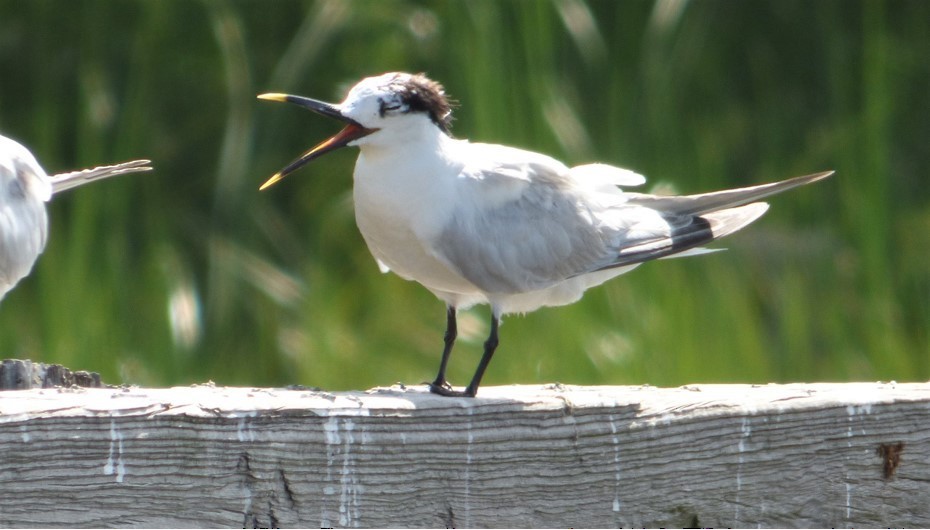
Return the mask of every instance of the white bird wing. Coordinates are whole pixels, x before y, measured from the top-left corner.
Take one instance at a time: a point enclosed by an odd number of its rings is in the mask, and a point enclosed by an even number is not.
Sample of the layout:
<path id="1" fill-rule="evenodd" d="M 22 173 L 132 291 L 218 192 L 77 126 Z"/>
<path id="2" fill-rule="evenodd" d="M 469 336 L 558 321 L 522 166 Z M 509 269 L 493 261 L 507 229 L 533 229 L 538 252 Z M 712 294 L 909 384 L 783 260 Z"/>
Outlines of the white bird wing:
<path id="1" fill-rule="evenodd" d="M 111 177 L 130 173 L 152 171 L 151 160 L 134 160 L 113 165 L 101 166 L 89 169 L 57 174 L 49 177 L 52 184 L 53 193 L 57 193 L 95 181 Z"/>
<path id="2" fill-rule="evenodd" d="M 431 246 L 438 257 L 471 282 L 487 293 L 517 293 L 547 288 L 571 277 L 612 266 L 621 250 L 628 247 L 637 248 L 669 237 L 670 227 L 657 212 L 645 207 L 625 204 L 625 195 L 615 187 L 615 183 L 640 184 L 636 174 L 615 168 L 598 174 L 596 170 L 610 167 L 581 166 L 580 176 L 557 161 L 546 156 L 505 147 L 482 144 L 470 144 L 480 151 L 469 160 L 494 160 L 493 164 L 465 166 L 460 176 L 458 194 L 460 207 L 452 213 L 449 221 Z"/>

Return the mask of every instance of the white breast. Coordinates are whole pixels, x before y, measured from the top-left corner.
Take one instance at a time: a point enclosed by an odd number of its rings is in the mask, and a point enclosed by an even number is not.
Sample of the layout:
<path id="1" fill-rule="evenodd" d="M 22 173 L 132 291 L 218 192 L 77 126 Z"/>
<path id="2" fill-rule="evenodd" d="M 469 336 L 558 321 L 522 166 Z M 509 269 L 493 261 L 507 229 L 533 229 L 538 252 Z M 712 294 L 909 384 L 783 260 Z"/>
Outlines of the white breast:
<path id="1" fill-rule="evenodd" d="M 373 256 L 391 270 L 405 279 L 417 281 L 448 303 L 463 305 L 484 301 L 479 290 L 459 274 L 432 251 L 432 243 L 448 221 L 456 199 L 454 192 L 454 175 L 459 172 L 435 159 L 411 158 L 400 153 L 363 149 L 356 164 L 354 190 L 355 213 L 357 224 Z"/>

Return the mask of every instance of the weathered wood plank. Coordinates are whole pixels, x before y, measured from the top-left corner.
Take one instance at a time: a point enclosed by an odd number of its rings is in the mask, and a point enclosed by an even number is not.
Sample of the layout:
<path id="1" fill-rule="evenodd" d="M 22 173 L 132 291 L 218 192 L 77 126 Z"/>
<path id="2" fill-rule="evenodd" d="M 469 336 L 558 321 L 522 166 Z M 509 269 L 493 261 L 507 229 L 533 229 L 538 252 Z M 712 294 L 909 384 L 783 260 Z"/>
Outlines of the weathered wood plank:
<path id="1" fill-rule="evenodd" d="M 433 526 L 592 527 L 629 526 L 897 527 L 930 526 L 930 384 L 703 385 L 682 388 L 521 386 L 483 388 L 477 400 L 438 398 L 420 388 L 331 393 L 297 390 L 198 387 L 165 389 L 35 389 L 0 393 L 0 525 L 7 527 L 64 526 L 88 527 L 300 526 L 309 527 Z"/>

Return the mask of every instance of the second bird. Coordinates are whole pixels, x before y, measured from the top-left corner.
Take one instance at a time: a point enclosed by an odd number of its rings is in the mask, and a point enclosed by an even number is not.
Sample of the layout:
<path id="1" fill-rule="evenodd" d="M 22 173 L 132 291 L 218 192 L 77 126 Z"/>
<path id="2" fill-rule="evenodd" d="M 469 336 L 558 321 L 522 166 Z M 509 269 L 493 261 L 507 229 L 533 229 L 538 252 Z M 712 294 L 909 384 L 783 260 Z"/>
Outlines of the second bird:
<path id="1" fill-rule="evenodd" d="M 357 225 L 381 269 L 420 283 L 446 303 L 447 327 L 439 371 L 429 390 L 445 396 L 474 397 L 498 343 L 498 327 L 503 314 L 529 312 L 544 306 L 566 305 L 579 300 L 584 292 L 649 260 L 705 252 L 700 246 L 739 230 L 760 217 L 769 207 L 761 198 L 828 177 L 829 171 L 768 184 L 690 196 L 664 196 L 627 192 L 619 188 L 642 185 L 646 180 L 639 174 L 600 163 L 570 168 L 546 155 L 495 144 L 473 143 L 450 136 L 451 106 L 441 85 L 421 75 L 389 73 L 356 83 L 340 105 L 287 94 L 262 94 L 258 98 L 296 104 L 347 124 L 338 134 L 313 148 L 272 177 L 260 188 L 264 189 L 323 154 L 348 145 L 361 148 L 354 172 L 354 200 Z M 456 336 L 456 311 L 477 304 L 491 305 L 491 329 L 475 374 L 465 390 L 456 390 L 446 381 L 445 372 Z"/>
<path id="2" fill-rule="evenodd" d="M 28 275 L 38 257 L 45 248 L 48 234 L 48 220 L 45 204 L 55 194 L 97 180 L 119 175 L 137 172 L 151 171 L 150 160 L 138 160 L 112 165 L 48 176 L 27 148 L 13 140 L 0 135 L 0 299 L 23 278 Z"/>

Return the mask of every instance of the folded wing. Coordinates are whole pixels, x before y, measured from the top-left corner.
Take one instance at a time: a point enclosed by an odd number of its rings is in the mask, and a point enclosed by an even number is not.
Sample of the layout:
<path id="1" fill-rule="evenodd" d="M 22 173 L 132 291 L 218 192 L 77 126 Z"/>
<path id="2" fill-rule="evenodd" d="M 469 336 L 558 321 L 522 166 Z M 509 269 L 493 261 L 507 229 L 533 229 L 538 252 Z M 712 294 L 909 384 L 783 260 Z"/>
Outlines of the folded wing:
<path id="1" fill-rule="evenodd" d="M 499 163 L 493 168 L 469 169 L 472 178 L 462 178 L 462 193 L 475 195 L 469 207 L 457 210 L 432 246 L 439 258 L 485 292 L 506 294 L 544 289 L 573 277 L 596 271 L 634 264 L 684 253 L 741 229 L 764 214 L 768 206 L 755 200 L 827 177 L 829 172 L 753 187 L 688 196 L 665 196 L 620 192 L 616 188 L 604 189 L 603 184 L 610 181 L 632 185 L 639 184 L 636 173 L 623 174 L 619 169 L 602 177 L 596 174 L 597 166 L 583 166 L 586 182 L 580 182 L 561 164 L 539 159 L 529 163 Z"/>

